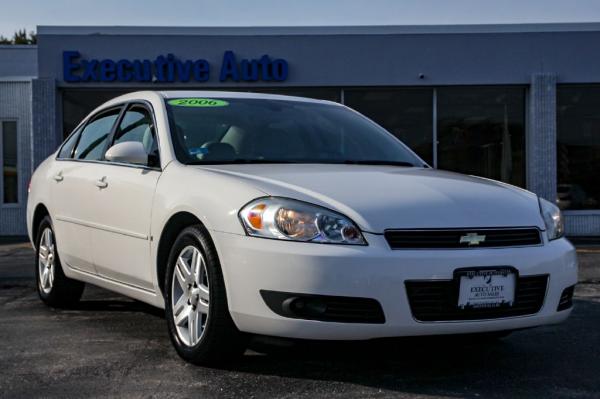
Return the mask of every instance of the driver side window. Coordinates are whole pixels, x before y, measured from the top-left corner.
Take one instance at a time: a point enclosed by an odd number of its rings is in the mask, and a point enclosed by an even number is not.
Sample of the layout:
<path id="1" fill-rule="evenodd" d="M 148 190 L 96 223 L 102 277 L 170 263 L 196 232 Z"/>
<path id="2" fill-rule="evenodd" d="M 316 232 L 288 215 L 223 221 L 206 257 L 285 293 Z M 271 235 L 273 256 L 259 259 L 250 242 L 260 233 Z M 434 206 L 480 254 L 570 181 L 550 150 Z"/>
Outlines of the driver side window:
<path id="1" fill-rule="evenodd" d="M 107 142 L 113 126 L 118 117 L 120 112 L 120 107 L 101 114 L 94 119 L 87 123 L 81 134 L 78 142 L 73 154 L 73 158 L 81 160 L 88 160 L 97 161 L 102 159 L 105 151 Z"/>
<path id="2" fill-rule="evenodd" d="M 132 105 L 125 113 L 115 133 L 112 145 L 128 142 L 138 142 L 142 144 L 149 157 L 147 166 L 155 166 L 159 165 L 159 156 L 158 143 L 156 139 L 155 129 L 153 119 L 151 113 L 146 107 L 139 105 Z"/>

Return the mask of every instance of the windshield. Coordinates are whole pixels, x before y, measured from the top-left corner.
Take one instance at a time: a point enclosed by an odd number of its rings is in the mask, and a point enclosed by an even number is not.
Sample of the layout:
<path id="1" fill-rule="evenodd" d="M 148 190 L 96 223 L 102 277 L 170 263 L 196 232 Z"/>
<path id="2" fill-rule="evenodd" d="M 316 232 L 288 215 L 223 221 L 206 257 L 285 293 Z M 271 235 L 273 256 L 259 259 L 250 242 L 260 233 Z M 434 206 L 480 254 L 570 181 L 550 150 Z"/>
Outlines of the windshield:
<path id="1" fill-rule="evenodd" d="M 392 135 L 366 118 L 344 107 L 333 104 L 315 103 L 285 100 L 234 98 L 230 99 L 181 98 L 166 100 L 173 143 L 178 161 L 187 164 L 264 163 L 335 163 L 386 164 L 404 166 L 424 166 L 423 162 Z"/>

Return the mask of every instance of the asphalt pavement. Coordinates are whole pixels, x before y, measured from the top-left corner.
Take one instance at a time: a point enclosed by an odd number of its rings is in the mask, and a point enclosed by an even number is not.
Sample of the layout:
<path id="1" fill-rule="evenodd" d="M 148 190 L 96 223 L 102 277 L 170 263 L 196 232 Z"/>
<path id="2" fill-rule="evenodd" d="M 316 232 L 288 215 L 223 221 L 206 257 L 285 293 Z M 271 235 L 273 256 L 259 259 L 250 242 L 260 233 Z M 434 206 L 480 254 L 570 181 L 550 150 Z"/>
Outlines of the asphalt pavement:
<path id="1" fill-rule="evenodd" d="M 81 306 L 74 310 L 55 310 L 42 305 L 34 290 L 32 250 L 25 245 L 0 245 L 0 397 L 12 398 L 55 397 L 228 397 L 261 398 L 265 397 L 356 398 L 374 397 L 429 398 L 502 398 L 525 397 L 548 398 L 600 398 L 600 248 L 584 248 L 579 251 L 581 269 L 574 310 L 569 320 L 563 324 L 519 331 L 502 340 L 489 342 L 475 342 L 471 339 L 437 338 L 410 338 L 362 343 L 337 343 L 270 341 L 256 340 L 238 363 L 225 369 L 213 369 L 190 365 L 179 359 L 169 341 L 163 312 L 146 305 L 94 287 L 87 286 Z"/>

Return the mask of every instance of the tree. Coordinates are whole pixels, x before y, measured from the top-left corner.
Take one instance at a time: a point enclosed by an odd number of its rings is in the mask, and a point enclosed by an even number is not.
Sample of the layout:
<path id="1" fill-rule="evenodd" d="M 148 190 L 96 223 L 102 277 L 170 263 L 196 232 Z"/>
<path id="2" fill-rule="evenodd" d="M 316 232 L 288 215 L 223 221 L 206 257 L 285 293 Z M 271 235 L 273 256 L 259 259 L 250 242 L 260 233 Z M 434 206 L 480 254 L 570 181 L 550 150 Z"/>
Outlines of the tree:
<path id="1" fill-rule="evenodd" d="M 32 45 L 37 43 L 37 36 L 35 32 L 31 31 L 27 33 L 26 29 L 20 29 L 15 32 L 12 39 L 9 39 L 2 35 L 0 35 L 0 45 Z"/>

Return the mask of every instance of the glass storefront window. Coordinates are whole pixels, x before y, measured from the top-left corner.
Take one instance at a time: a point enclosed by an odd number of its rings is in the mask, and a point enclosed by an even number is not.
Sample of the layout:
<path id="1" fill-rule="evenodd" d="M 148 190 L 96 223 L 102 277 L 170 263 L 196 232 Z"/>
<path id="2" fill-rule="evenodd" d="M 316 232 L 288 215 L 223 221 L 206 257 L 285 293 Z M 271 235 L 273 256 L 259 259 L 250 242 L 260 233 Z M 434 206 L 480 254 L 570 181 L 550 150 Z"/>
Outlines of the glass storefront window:
<path id="1" fill-rule="evenodd" d="M 401 140 L 420 156 L 423 160 L 433 165 L 433 89 L 348 89 L 344 91 L 344 104 L 365 115 L 382 126 Z"/>
<path id="2" fill-rule="evenodd" d="M 3 203 L 7 204 L 18 203 L 18 170 L 17 155 L 18 151 L 17 138 L 17 123 L 14 121 L 3 121 L 0 126 L 1 148 L 3 192 Z"/>
<path id="3" fill-rule="evenodd" d="M 598 173 L 600 166 L 600 86 L 559 86 L 557 94 L 557 179 L 558 187 L 557 200 L 559 208 L 576 210 L 587 209 L 600 209 L 600 180 Z"/>
<path id="4" fill-rule="evenodd" d="M 520 87 L 446 87 L 437 89 L 438 168 L 495 179 L 519 186 L 525 187 L 525 89 Z"/>
<path id="5" fill-rule="evenodd" d="M 334 101 L 335 102 L 340 102 L 340 89 L 334 88 L 255 88 L 248 91 L 253 92 L 271 94 L 279 94 L 284 95 L 304 97 L 322 100 Z"/>

